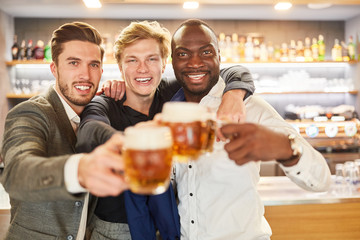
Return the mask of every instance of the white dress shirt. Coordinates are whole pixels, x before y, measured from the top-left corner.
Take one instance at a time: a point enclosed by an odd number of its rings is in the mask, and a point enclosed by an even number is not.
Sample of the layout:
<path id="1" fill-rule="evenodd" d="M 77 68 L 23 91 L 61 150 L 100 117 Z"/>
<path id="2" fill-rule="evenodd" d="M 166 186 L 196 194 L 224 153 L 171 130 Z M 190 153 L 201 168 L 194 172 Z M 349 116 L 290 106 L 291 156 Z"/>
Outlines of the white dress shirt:
<path id="1" fill-rule="evenodd" d="M 198 160 L 187 163 L 175 163 L 174 179 L 178 194 L 179 202 L 179 211 L 181 223 L 181 239 L 202 240 L 223 240 L 227 239 L 236 240 L 269 240 L 272 233 L 271 229 L 264 216 L 264 207 L 257 190 L 259 178 L 260 163 L 254 161 L 241 166 L 236 165 L 234 161 L 229 159 L 222 142 L 216 142 L 213 153 L 201 156 Z M 276 131 L 296 134 L 303 149 L 303 153 L 297 165 L 290 167 L 282 167 L 288 177 L 302 188 L 314 191 L 325 191 L 330 183 L 330 171 L 324 158 L 303 138 L 267 103 L 259 97 L 251 96 L 245 100 L 246 112 L 246 121 L 264 125 Z M 200 104 L 217 109 L 220 104 L 223 91 L 225 85 L 223 80 L 219 79 L 218 83 L 214 86 L 207 96 L 202 99 Z"/>
<path id="2" fill-rule="evenodd" d="M 78 180 L 78 167 L 80 159 L 83 154 L 75 154 L 70 157 L 66 162 L 64 168 L 64 174 L 65 184 L 68 192 L 75 194 L 76 193 L 87 192 L 87 190 L 81 186 Z M 56 90 L 54 86 L 54 88 L 58 95 L 63 105 L 70 122 L 73 128 L 75 133 L 80 122 L 80 118 L 75 112 L 69 105 Z M 85 236 L 86 227 L 87 213 L 89 196 L 88 192 L 85 197 L 83 207 L 79 229 L 76 240 L 83 240 Z"/>

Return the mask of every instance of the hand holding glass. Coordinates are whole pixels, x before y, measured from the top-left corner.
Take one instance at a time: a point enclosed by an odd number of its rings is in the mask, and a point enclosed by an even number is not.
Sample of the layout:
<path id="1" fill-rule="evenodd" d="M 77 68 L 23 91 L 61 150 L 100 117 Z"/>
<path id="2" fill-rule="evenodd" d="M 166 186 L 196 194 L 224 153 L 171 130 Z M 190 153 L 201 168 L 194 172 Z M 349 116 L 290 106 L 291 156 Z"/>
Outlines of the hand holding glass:
<path id="1" fill-rule="evenodd" d="M 169 185 L 171 169 L 172 169 L 172 148 L 173 142 L 171 132 L 168 127 L 159 127 L 149 126 L 147 127 L 130 127 L 125 130 L 124 135 L 123 155 L 125 164 L 125 177 L 129 185 L 130 190 L 135 193 L 142 194 L 159 194 L 165 192 Z"/>
<path id="2" fill-rule="evenodd" d="M 164 104 L 162 112 L 161 121 L 164 125 L 171 128 L 174 143 L 173 147 L 174 159 L 179 162 L 186 162 L 190 159 L 194 160 L 198 158 L 201 153 L 208 151 L 212 151 L 212 147 L 215 139 L 215 122 L 209 117 L 210 115 L 206 107 L 203 106 L 196 103 L 184 102 L 169 102 Z"/>

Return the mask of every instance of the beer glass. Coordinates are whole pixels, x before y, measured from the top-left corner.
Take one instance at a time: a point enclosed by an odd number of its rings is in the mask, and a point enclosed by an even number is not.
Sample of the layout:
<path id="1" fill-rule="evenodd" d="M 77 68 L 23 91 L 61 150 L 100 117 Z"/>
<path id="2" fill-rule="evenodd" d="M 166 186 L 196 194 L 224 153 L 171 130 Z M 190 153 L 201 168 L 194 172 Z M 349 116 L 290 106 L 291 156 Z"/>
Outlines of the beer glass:
<path id="1" fill-rule="evenodd" d="M 130 127 L 124 130 L 124 138 L 123 155 L 125 166 L 125 177 L 129 185 L 131 191 L 138 194 L 159 194 L 165 192 L 169 186 L 170 176 L 172 165 L 172 144 L 173 144 L 171 132 L 169 128 L 164 126 L 149 126 L 145 127 Z"/>
<path id="2" fill-rule="evenodd" d="M 171 128 L 174 143 L 173 146 L 174 160 L 181 162 L 186 162 L 190 159 L 194 160 L 198 158 L 203 152 L 212 150 L 212 144 L 214 143 L 215 133 L 214 121 L 209 118 L 209 114 L 206 107 L 203 106 L 196 103 L 186 102 L 169 102 L 164 104 L 162 112 L 162 123 Z"/>

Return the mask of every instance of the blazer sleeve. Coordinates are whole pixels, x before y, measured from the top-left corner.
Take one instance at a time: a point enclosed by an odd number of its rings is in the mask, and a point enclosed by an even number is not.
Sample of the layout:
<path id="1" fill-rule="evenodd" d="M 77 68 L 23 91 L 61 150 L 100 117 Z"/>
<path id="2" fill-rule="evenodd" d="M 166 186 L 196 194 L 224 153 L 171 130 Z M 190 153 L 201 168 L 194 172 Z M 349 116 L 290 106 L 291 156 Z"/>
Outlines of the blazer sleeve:
<path id="1" fill-rule="evenodd" d="M 111 124 L 109 117 L 109 106 L 107 101 L 102 97 L 96 97 L 92 102 L 88 104 L 81 115 L 81 121 L 77 133 L 76 152 L 91 152 L 95 148 L 100 145 L 106 142 L 117 130 L 110 126 Z"/>
<path id="2" fill-rule="evenodd" d="M 64 181 L 64 167 L 66 160 L 74 153 L 74 148 L 67 137 L 66 131 L 61 132 L 55 112 L 45 101 L 40 104 L 28 101 L 14 107 L 8 114 L 5 123 L 5 129 L 1 153 L 4 161 L 5 165 L 1 180 L 4 187 L 11 197 L 19 200 L 30 201 L 50 201 L 76 199 L 80 199 L 81 195 L 72 195 L 66 189 Z M 70 123 L 68 123 L 70 130 L 72 131 Z"/>
<path id="3" fill-rule="evenodd" d="M 240 65 L 234 65 L 220 70 L 220 76 L 224 79 L 226 86 L 224 90 L 224 93 L 230 90 L 237 89 L 243 89 L 247 91 L 247 93 L 244 99 L 253 94 L 255 90 L 255 88 L 252 76 L 247 68 L 244 67 Z"/>

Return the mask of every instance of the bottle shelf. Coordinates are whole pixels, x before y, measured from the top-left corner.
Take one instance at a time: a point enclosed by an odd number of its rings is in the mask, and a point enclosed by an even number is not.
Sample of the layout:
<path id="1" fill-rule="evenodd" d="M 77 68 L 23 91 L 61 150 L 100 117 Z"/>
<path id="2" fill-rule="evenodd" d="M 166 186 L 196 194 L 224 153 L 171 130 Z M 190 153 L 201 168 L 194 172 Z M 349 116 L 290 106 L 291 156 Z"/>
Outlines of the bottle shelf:
<path id="1" fill-rule="evenodd" d="M 32 97 L 36 95 L 35 93 L 31 94 L 19 94 L 11 93 L 7 93 L 6 96 L 7 99 L 27 99 Z"/>

